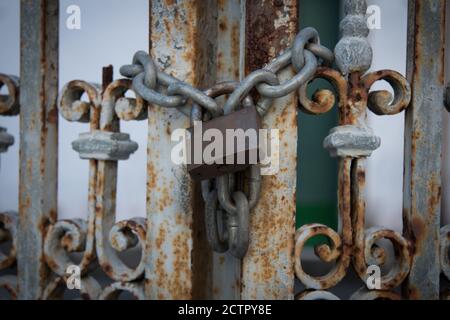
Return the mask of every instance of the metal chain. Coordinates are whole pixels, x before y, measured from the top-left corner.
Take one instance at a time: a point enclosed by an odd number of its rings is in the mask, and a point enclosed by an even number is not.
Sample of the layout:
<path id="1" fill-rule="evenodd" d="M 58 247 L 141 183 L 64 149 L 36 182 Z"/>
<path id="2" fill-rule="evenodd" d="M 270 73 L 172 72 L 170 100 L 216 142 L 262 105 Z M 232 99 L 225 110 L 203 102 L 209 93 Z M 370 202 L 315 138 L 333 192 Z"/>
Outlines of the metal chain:
<path id="1" fill-rule="evenodd" d="M 159 70 L 149 54 L 143 51 L 139 51 L 134 55 L 132 65 L 121 66 L 120 73 L 126 77 L 133 78 L 133 88 L 137 94 L 150 103 L 168 108 L 176 108 L 191 119 L 191 123 L 198 121 L 205 121 L 231 113 L 241 106 L 245 108 L 254 104 L 249 94 L 255 88 L 260 96 L 256 104 L 257 111 L 263 117 L 268 111 L 272 105 L 273 100 L 287 95 L 297 90 L 303 85 L 313 78 L 319 64 L 332 65 L 334 58 L 333 52 L 320 44 L 320 39 L 317 31 L 313 28 L 308 27 L 300 31 L 296 37 L 292 46 L 263 68 L 252 72 L 240 82 L 231 81 L 219 83 L 204 91 L 198 89 L 164 72 Z M 249 241 L 249 218 L 250 210 L 255 207 L 259 199 L 261 183 L 260 167 L 256 165 L 251 165 L 248 171 L 248 195 L 240 190 L 236 190 L 236 174 L 226 174 L 215 179 L 202 181 L 202 195 L 205 202 L 205 220 L 208 240 L 213 250 L 220 253 L 228 251 L 237 258 L 243 258 L 247 252 Z M 292 67 L 296 73 L 293 77 L 281 83 L 277 74 L 288 67 Z M 219 106 L 215 99 L 224 95 L 229 95 L 223 107 Z"/>
<path id="2" fill-rule="evenodd" d="M 288 95 L 312 78 L 317 68 L 318 62 L 316 57 L 320 58 L 322 62 L 328 65 L 332 63 L 334 59 L 333 52 L 320 44 L 319 35 L 314 28 L 309 27 L 300 31 L 294 41 L 293 45 L 262 69 L 257 70 L 249 74 L 233 91 L 222 108 L 207 94 L 208 90 L 202 91 L 158 69 L 149 54 L 143 51 L 139 51 L 134 55 L 132 64 L 121 66 L 120 73 L 126 77 L 133 78 L 133 89 L 143 98 L 150 103 L 169 108 L 177 108 L 184 114 L 189 117 L 192 106 L 187 104 L 190 100 L 202 107 L 214 117 L 229 113 L 235 110 L 252 89 L 256 88 L 261 97 L 256 105 L 260 115 L 264 116 L 272 104 L 273 99 Z M 297 73 L 294 77 L 281 83 L 276 74 L 291 65 Z"/>

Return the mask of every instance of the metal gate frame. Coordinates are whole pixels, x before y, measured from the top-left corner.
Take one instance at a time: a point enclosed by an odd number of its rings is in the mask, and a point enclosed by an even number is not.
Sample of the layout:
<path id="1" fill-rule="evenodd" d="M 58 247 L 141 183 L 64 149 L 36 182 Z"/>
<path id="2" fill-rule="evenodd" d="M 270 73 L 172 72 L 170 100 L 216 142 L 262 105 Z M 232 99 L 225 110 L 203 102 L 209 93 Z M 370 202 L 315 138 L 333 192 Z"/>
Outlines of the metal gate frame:
<path id="1" fill-rule="evenodd" d="M 328 291 L 343 279 L 351 264 L 362 281 L 362 287 L 351 299 L 439 299 L 441 271 L 450 281 L 450 226 L 440 227 L 442 128 L 442 112 L 444 108 L 445 0 L 409 0 L 407 80 L 391 69 L 365 74 L 371 65 L 372 51 L 366 38 L 369 31 L 365 23 L 366 3 L 362 0 L 344 0 L 345 16 L 341 24 L 342 38 L 335 49 L 337 68 L 319 67 L 314 78 L 324 78 L 334 85 L 339 109 L 339 127 L 333 129 L 324 144 L 333 156 L 339 156 L 339 211 L 342 228 L 339 232 L 320 224 L 306 225 L 295 231 L 297 143 L 297 108 L 317 115 L 330 110 L 335 100 L 330 91 L 320 90 L 310 101 L 306 95 L 307 83 L 301 87 L 299 101 L 296 93 L 278 99 L 263 123 L 266 128 L 280 128 L 280 171 L 276 176 L 263 176 L 260 201 L 250 216 L 250 247 L 242 261 L 230 255 L 213 253 L 207 245 L 199 183 L 194 183 L 185 169 L 169 161 L 172 130 L 189 127 L 189 119 L 176 110 L 149 105 L 141 98 L 125 98 L 124 92 L 133 88 L 129 79 L 112 80 L 112 68 L 104 68 L 102 86 L 78 80 L 70 81 L 58 95 L 58 44 L 59 0 L 21 0 L 21 61 L 20 83 L 12 76 L 0 75 L 0 84 L 7 84 L 9 95 L 0 100 L 0 115 L 20 115 L 20 164 L 19 213 L 0 213 L 0 241 L 12 241 L 11 251 L 0 257 L 0 270 L 11 268 L 17 262 L 17 275 L 0 275 L 0 287 L 8 289 L 13 299 L 62 299 L 68 278 L 67 267 L 73 263 L 81 269 L 81 297 L 88 299 L 117 299 L 122 291 L 142 299 L 338 299 Z M 241 80 L 252 71 L 263 66 L 291 45 L 298 31 L 298 0 L 206 0 L 152 0 L 150 4 L 150 53 L 158 58 L 159 68 L 196 87 L 204 87 L 225 79 Z M 394 114 L 405 110 L 405 144 L 403 208 L 404 234 L 382 228 L 364 228 L 365 202 L 363 194 L 365 178 L 365 158 L 379 146 L 379 140 L 366 125 L 367 108 L 379 115 Z M 70 121 L 90 122 L 90 132 L 82 134 L 72 145 L 82 158 L 93 151 L 83 149 L 83 141 L 91 139 L 104 146 L 99 157 L 89 160 L 88 219 L 61 220 L 57 219 L 58 113 Z M 137 147 L 128 134 L 120 133 L 120 121 L 148 120 L 147 197 L 147 217 L 115 222 L 117 161 L 126 160 Z M 306 241 L 317 235 L 327 236 L 330 242 L 316 247 L 316 253 L 322 261 L 336 263 L 329 273 L 320 277 L 311 276 L 302 269 L 301 257 Z M 389 239 L 394 247 L 395 258 L 388 273 L 382 275 L 380 291 L 365 288 L 368 265 L 384 265 L 388 254 L 376 243 L 381 239 Z M 139 265 L 131 269 L 117 255 L 138 245 L 142 253 Z M 384 79 L 394 88 L 394 100 L 385 92 L 369 92 L 372 83 Z M 91 274 L 98 265 L 112 282 L 103 289 Z M 0 152 L 5 152 L 15 139 L 0 127 Z M 295 277 L 302 282 L 307 289 L 300 293 L 294 292 Z M 82 261 L 76 264 L 69 256 L 69 252 L 82 252 Z M 279 75 L 280 80 L 292 78 L 293 70 L 288 68 Z M 89 102 L 79 100 L 84 91 L 88 96 Z M 450 299 L 449 293 L 443 293 L 441 298 Z"/>

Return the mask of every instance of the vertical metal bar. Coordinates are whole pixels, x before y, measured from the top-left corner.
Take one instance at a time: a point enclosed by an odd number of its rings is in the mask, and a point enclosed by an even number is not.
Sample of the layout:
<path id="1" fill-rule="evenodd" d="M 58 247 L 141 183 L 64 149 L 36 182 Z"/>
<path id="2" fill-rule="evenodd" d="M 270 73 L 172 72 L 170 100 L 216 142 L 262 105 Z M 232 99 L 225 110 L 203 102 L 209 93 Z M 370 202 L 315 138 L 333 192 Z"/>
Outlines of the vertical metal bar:
<path id="1" fill-rule="evenodd" d="M 439 299 L 439 234 L 441 190 L 441 154 L 442 120 L 444 85 L 445 0 L 432 0 L 426 1 L 410 0 L 408 16 L 408 51 L 407 76 L 412 88 L 412 102 L 406 112 L 405 129 L 405 166 L 404 189 L 404 231 L 411 244 L 412 263 L 409 277 L 405 286 L 405 294 L 410 299 Z"/>
<path id="2" fill-rule="evenodd" d="M 148 117 L 149 121 L 147 173 L 147 206 L 148 230 L 147 234 L 148 258 L 146 269 L 146 296 L 151 299 L 186 299 L 207 297 L 211 295 L 212 281 L 212 254 L 207 244 L 204 228 L 203 209 L 199 185 L 193 184 L 185 168 L 174 164 L 170 158 L 172 148 L 176 143 L 171 140 L 171 133 L 178 128 L 187 128 L 190 120 L 177 110 L 167 109 L 154 105 L 149 107 Z M 216 1 L 204 1 L 198 0 L 176 1 L 150 0 L 150 39 L 152 56 L 157 57 L 158 67 L 176 77 L 198 87 L 205 87 L 215 81 L 215 55 L 217 36 Z"/>
<path id="3" fill-rule="evenodd" d="M 450 258 L 449 254 L 450 246 L 450 194 L 449 190 L 450 184 L 450 116 L 449 112 L 450 110 L 450 37 L 450 1 L 446 1 L 446 18 L 445 59 L 445 81 L 446 85 L 445 100 L 444 102 L 447 109 L 444 113 L 443 118 L 444 125 L 443 132 L 443 137 L 442 180 L 443 178 L 442 194 L 443 198 L 441 207 L 442 211 L 442 218 L 441 220 L 442 226 L 440 230 L 440 250 L 441 272 L 446 276 L 447 280 L 450 280 Z M 450 287 L 448 284 L 447 287 L 441 288 L 440 299 L 443 300 L 450 300 Z"/>
<path id="4" fill-rule="evenodd" d="M 446 87 L 445 100 L 444 102 L 447 109 L 444 113 L 443 118 L 443 147 L 442 154 L 443 152 L 442 165 L 442 207 L 441 205 L 442 213 L 442 217 L 441 222 L 444 224 L 450 224 L 450 192 L 448 192 L 450 189 L 450 121 L 450 47 L 450 1 L 446 1 L 446 28 L 445 51 L 445 79 Z"/>
<path id="5" fill-rule="evenodd" d="M 245 18 L 241 10 L 241 2 L 245 2 L 245 0 L 218 1 L 218 32 L 217 55 L 217 82 L 231 80 L 240 80 L 241 43 L 241 29 L 244 22 L 242 18 Z M 229 253 L 220 254 L 218 253 L 213 253 L 213 299 L 240 299 L 241 267 L 241 260 L 236 258 Z"/>
<path id="6" fill-rule="evenodd" d="M 21 0 L 21 70 L 20 75 L 21 81 L 20 102 L 23 107 L 20 114 L 21 135 L 20 140 L 20 183 L 19 206 L 18 269 L 20 299 L 39 299 L 47 277 L 48 271 L 44 261 L 43 243 L 46 228 L 48 224 L 56 219 L 57 197 L 57 135 L 58 113 L 57 109 L 58 79 L 58 46 L 59 4 L 58 0 Z"/>
<path id="7" fill-rule="evenodd" d="M 275 175 L 262 177 L 261 196 L 257 206 L 250 215 L 250 243 L 248 252 L 243 261 L 242 272 L 242 289 L 241 298 L 246 299 L 292 299 L 294 295 L 293 289 L 294 283 L 294 265 L 293 254 L 295 230 L 296 189 L 297 141 L 297 127 L 296 95 L 292 94 L 274 101 L 274 106 L 265 117 L 263 124 L 265 128 L 280 129 L 279 172 Z M 246 73 L 262 67 L 292 43 L 297 31 L 298 15 L 297 0 L 268 0 L 264 1 L 246 0 L 246 31 L 245 66 Z M 292 76 L 292 70 L 285 70 L 280 75 L 280 81 Z"/>

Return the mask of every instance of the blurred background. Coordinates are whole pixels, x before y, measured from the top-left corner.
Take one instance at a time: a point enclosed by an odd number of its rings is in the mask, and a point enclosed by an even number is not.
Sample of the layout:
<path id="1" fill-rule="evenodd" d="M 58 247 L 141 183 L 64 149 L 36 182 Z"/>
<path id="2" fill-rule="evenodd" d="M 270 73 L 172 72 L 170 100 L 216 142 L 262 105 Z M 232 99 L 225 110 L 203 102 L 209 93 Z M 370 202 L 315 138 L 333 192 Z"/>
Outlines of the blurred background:
<path id="1" fill-rule="evenodd" d="M 60 88 L 69 80 L 80 79 L 97 83 L 101 81 L 101 68 L 109 64 L 114 65 L 115 79 L 120 77 L 118 71 L 121 65 L 129 63 L 135 51 L 148 49 L 148 0 L 136 0 L 125 2 L 118 0 L 61 0 L 60 43 Z M 335 111 L 321 116 L 310 116 L 299 113 L 298 183 L 297 202 L 297 226 L 309 222 L 321 222 L 334 227 L 338 227 L 337 210 L 337 160 L 331 159 L 321 145 L 330 128 L 337 126 L 337 115 Z M 368 161 L 367 178 L 367 224 L 387 226 L 401 232 L 402 226 L 403 134 L 404 114 L 386 117 L 379 117 L 369 112 L 369 123 L 383 143 Z M 88 131 L 88 125 L 67 122 L 60 117 L 59 134 L 59 153 L 58 214 L 60 218 L 87 217 L 88 161 L 78 159 L 77 153 L 71 149 L 71 143 L 82 132 Z M 369 0 L 368 5 L 378 5 L 381 10 L 381 29 L 372 29 L 369 38 L 373 48 L 374 56 L 371 70 L 392 69 L 405 75 L 406 61 L 406 36 L 407 0 Z M 117 220 L 145 215 L 146 191 L 146 169 L 147 121 L 122 123 L 121 130 L 130 134 L 139 145 L 139 150 L 126 161 L 119 162 Z M 318 30 L 323 44 L 332 49 L 339 39 L 338 27 L 342 10 L 340 0 L 300 0 L 300 27 L 313 26 Z M 16 142 L 7 153 L 1 155 L 0 186 L 0 211 L 18 210 L 18 202 L 19 117 L 0 117 L 0 126 L 6 127 L 9 133 L 15 136 Z M 0 38 L 2 42 L 0 53 L 0 73 L 19 75 L 19 1 L 0 0 Z M 445 224 L 450 222 L 450 200 L 446 193 L 446 187 L 450 181 L 450 171 L 448 167 L 448 157 L 444 156 L 443 217 Z M 67 7 L 75 4 L 81 8 L 81 30 L 70 30 L 66 27 Z M 445 132 L 444 154 L 449 150 L 448 114 L 444 112 Z M 379 82 L 373 89 L 390 88 L 385 82 Z M 321 82 L 313 85 L 324 87 Z"/>

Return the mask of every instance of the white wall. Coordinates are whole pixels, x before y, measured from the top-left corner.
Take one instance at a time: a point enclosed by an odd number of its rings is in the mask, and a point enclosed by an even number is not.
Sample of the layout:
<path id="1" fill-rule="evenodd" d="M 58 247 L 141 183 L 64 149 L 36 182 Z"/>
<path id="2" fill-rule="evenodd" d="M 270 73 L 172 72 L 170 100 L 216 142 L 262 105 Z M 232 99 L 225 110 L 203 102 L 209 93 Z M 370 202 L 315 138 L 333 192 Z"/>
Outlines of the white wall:
<path id="1" fill-rule="evenodd" d="M 403 152 L 404 112 L 394 116 L 377 116 L 369 111 L 368 121 L 375 134 L 381 138 L 381 147 L 372 154 L 367 163 L 367 224 L 372 225 L 388 226 L 398 231 L 402 230 L 402 201 L 403 179 Z M 396 70 L 405 76 L 406 68 L 407 0 L 369 0 L 368 5 L 376 4 L 381 8 L 381 29 L 374 29 L 370 31 L 369 40 L 373 49 L 373 63 L 369 72 L 384 69 Z M 374 84 L 372 90 L 388 89 L 392 92 L 390 87 L 385 81 Z"/>

